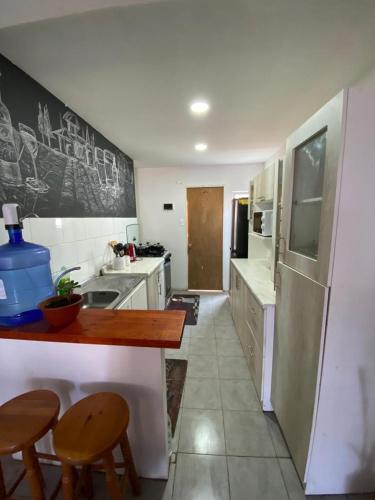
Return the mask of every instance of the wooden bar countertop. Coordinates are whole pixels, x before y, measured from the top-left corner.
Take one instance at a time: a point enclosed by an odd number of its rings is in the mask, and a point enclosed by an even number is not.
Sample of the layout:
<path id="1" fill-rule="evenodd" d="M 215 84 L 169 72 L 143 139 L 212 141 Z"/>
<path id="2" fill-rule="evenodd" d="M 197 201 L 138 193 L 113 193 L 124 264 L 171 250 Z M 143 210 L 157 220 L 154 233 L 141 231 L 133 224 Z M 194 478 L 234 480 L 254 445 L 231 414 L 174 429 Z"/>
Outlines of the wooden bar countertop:
<path id="1" fill-rule="evenodd" d="M 180 348 L 185 320 L 186 312 L 179 310 L 164 311 L 132 310 L 88 309 L 83 309 L 76 320 L 67 326 L 60 328 L 54 328 L 45 320 L 13 328 L 0 327 L 0 338 L 7 339 L 70 343 L 129 346 L 165 348 Z"/>

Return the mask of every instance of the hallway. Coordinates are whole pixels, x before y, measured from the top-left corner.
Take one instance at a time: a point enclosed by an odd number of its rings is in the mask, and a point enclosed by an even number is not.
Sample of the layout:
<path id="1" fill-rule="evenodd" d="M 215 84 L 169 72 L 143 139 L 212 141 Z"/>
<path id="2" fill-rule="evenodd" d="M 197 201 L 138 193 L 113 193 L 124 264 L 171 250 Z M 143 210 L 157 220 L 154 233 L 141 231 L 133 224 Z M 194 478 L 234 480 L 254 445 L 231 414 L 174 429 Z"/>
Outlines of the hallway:
<path id="1" fill-rule="evenodd" d="M 184 337 L 180 350 L 166 350 L 166 358 L 188 359 L 188 369 L 181 409 L 173 442 L 176 464 L 171 465 L 171 476 L 163 500 L 246 500 L 302 500 L 306 498 L 300 484 L 288 451 L 278 425 L 272 413 L 263 413 L 261 409 L 232 319 L 227 294 L 201 294 L 198 325 L 185 327 Z M 334 499 L 358 500 L 375 498 L 370 495 L 344 495 L 340 496 L 315 496 L 309 498 L 336 500 Z"/>

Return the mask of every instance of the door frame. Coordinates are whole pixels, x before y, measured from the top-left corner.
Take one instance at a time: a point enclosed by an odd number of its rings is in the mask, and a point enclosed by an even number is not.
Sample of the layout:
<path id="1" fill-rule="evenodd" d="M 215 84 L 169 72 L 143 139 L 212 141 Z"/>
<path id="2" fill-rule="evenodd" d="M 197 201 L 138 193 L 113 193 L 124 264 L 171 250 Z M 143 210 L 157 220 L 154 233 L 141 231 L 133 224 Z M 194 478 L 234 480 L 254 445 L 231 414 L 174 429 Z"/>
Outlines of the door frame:
<path id="1" fill-rule="evenodd" d="M 186 239 L 186 248 L 187 270 L 187 290 L 195 290 L 189 288 L 189 247 L 188 249 L 189 242 L 188 209 L 188 198 L 187 194 L 189 189 L 196 188 L 223 188 L 223 200 L 222 223 L 222 266 L 221 264 L 222 272 L 222 290 L 224 290 L 224 248 L 225 242 L 224 231 L 225 209 L 225 184 L 197 184 L 195 185 L 185 185 L 185 211 L 186 229 L 185 233 Z M 202 291 L 213 292 L 214 294 L 218 290 L 200 290 Z"/>

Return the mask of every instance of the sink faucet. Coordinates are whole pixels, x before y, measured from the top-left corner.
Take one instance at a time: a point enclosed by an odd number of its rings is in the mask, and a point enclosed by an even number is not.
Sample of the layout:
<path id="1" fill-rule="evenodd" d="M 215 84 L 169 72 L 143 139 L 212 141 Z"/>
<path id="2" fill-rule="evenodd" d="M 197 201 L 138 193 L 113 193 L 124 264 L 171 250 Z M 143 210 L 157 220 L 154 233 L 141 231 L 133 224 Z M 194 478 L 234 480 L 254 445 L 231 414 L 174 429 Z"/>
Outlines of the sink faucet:
<path id="1" fill-rule="evenodd" d="M 80 266 L 76 266 L 65 270 L 59 274 L 54 283 L 55 289 L 57 289 L 58 284 L 61 278 L 67 274 L 71 272 L 76 270 L 80 270 L 81 268 Z"/>

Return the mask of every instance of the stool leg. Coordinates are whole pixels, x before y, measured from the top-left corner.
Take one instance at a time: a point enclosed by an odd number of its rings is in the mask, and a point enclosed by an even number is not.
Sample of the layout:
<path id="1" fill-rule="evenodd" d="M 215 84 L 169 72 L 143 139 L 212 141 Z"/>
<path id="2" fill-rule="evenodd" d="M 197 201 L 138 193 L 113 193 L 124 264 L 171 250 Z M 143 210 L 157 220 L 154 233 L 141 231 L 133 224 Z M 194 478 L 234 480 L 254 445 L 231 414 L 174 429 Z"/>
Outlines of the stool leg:
<path id="1" fill-rule="evenodd" d="M 107 486 L 111 500 L 121 500 L 122 496 L 121 489 L 117 477 L 115 470 L 115 465 L 112 453 L 107 454 L 103 459 L 104 470 L 105 468 Z"/>
<path id="2" fill-rule="evenodd" d="M 82 476 L 84 487 L 85 494 L 89 500 L 90 499 L 93 498 L 93 485 L 92 480 L 91 469 L 90 465 L 87 465 L 82 467 Z"/>
<path id="3" fill-rule="evenodd" d="M 6 498 L 6 492 L 4 478 L 2 470 L 1 461 L 0 462 L 0 500 L 5 500 Z"/>
<path id="4" fill-rule="evenodd" d="M 66 500 L 74 500 L 74 472 L 73 468 L 74 467 L 69 464 L 63 462 L 62 465 L 62 481 L 63 499 Z"/>
<path id="5" fill-rule="evenodd" d="M 43 492 L 43 485 L 41 480 L 42 476 L 39 463 L 37 459 L 36 454 L 35 448 L 34 446 L 24 449 L 22 453 L 26 471 L 26 477 L 30 487 L 32 494 L 32 500 L 46 500 Z"/>
<path id="6" fill-rule="evenodd" d="M 121 450 L 126 464 L 127 465 L 129 477 L 132 489 L 134 495 L 138 496 L 141 492 L 141 487 L 134 463 L 128 438 L 126 432 L 123 438 L 120 443 Z"/>

